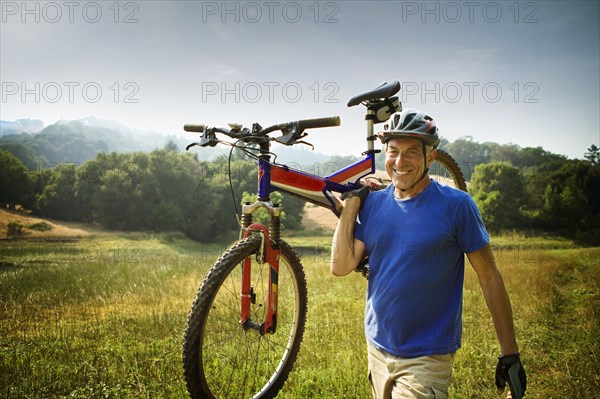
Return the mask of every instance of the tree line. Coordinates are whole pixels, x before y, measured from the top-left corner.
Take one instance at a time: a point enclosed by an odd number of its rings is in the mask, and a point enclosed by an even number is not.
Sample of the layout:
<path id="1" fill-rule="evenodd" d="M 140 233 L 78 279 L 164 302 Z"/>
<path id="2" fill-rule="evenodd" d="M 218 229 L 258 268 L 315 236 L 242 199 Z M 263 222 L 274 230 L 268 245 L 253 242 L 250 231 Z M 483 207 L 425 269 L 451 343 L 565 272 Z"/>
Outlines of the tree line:
<path id="1" fill-rule="evenodd" d="M 494 232 L 513 229 L 542 231 L 596 243 L 600 243 L 600 149 L 594 144 L 590 146 L 582 159 L 568 159 L 564 156 L 547 151 L 540 147 L 530 147 L 522 148 L 514 144 L 503 145 L 491 142 L 478 143 L 468 136 L 451 142 L 442 138 L 440 148 L 451 154 L 460 166 L 468 185 L 468 190 L 478 205 L 487 228 Z M 378 169 L 385 170 L 383 157 L 378 157 Z"/>
<path id="2" fill-rule="evenodd" d="M 123 154 L 101 152 L 94 158 L 79 164 L 59 164 L 52 168 L 31 171 L 16 155 L 0 148 L 1 176 L 0 203 L 10 207 L 18 204 L 40 216 L 64 220 L 95 222 L 109 229 L 130 230 L 170 231 L 177 230 L 196 240 L 205 240 L 237 230 L 238 226 L 232 208 L 227 159 L 222 157 L 212 162 L 200 161 L 195 154 L 177 152 L 176 144 L 170 143 L 165 148 L 149 152 L 136 152 Z M 593 144 L 582 159 L 571 159 L 536 148 L 521 148 L 515 145 L 501 145 L 494 143 L 477 143 L 467 137 L 453 142 L 443 141 L 441 146 L 456 159 L 469 182 L 469 191 L 479 206 L 486 225 L 491 231 L 532 229 L 595 242 L 600 241 L 600 150 Z M 256 165 L 237 154 L 231 165 L 231 179 L 237 204 L 255 197 L 257 174 Z M 284 203 L 284 226 L 293 229 L 300 229 L 304 202 L 293 197 L 280 196 L 275 199 Z M 326 165 L 329 173 L 352 162 L 356 158 L 335 156 Z M 380 169 L 384 157 L 380 156 L 377 163 Z"/>
<path id="3" fill-rule="evenodd" d="M 7 151 L 0 149 L 0 163 L 2 167 L 0 202 L 6 207 L 21 206 L 32 211 L 39 216 L 69 221 L 94 222 L 108 229 L 157 232 L 180 231 L 197 241 L 210 241 L 216 237 L 236 231 L 239 227 L 233 210 L 230 177 L 236 202 L 255 197 L 257 176 L 256 164 L 250 161 L 238 159 L 232 161 L 230 175 L 225 157 L 212 162 L 199 161 L 197 155 L 188 153 L 179 153 L 175 144 L 148 153 L 138 152 L 123 154 L 101 152 L 93 159 L 80 164 L 60 164 L 53 168 L 31 171 L 16 157 Z M 276 197 L 283 202 L 285 214 L 282 219 L 285 226 L 291 228 L 300 228 L 303 203 L 297 199 Z"/>
<path id="4" fill-rule="evenodd" d="M 527 229 L 540 230 L 592 243 L 600 243 L 600 150 L 593 144 L 584 155 L 584 160 L 567 158 L 547 152 L 540 147 L 521 149 L 514 145 L 502 146 L 487 143 L 461 142 L 457 140 L 445 148 L 457 157 L 470 181 L 468 189 L 479 207 L 486 226 L 495 231 L 511 229 Z"/>

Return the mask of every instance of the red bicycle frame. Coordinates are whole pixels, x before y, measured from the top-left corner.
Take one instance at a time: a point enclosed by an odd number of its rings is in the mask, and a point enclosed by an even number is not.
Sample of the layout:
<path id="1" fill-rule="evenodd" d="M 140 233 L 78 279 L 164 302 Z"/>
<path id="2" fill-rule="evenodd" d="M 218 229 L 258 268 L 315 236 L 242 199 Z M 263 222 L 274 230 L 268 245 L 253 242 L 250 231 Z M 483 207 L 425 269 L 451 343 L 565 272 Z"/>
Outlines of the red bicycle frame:
<path id="1" fill-rule="evenodd" d="M 332 193 L 337 191 L 341 193 L 359 188 L 359 180 L 375 171 L 374 151 L 368 153 L 363 159 L 324 178 L 280 165 L 271 164 L 267 156 L 260 156 L 259 161 L 259 171 L 258 175 L 259 199 L 254 205 L 244 205 L 242 213 L 251 213 L 259 207 L 265 207 L 269 210 L 273 211 L 273 205 L 268 201 L 270 193 L 274 191 L 281 191 L 298 197 L 304 200 L 331 209 L 338 217 L 341 210 L 341 205 L 339 201 Z M 257 233 L 262 235 L 262 240 L 258 256 L 260 263 L 266 263 L 269 267 L 268 299 L 266 316 L 262 325 L 252 321 L 250 312 L 251 306 L 254 302 L 255 296 L 251 282 L 252 261 L 251 257 L 245 259 L 242 265 L 241 307 L 240 324 L 245 329 L 256 329 L 260 334 L 275 333 L 277 322 L 278 300 L 278 282 L 280 250 L 277 243 L 279 237 L 272 237 L 268 228 L 261 224 L 252 224 L 242 230 L 242 239 Z"/>

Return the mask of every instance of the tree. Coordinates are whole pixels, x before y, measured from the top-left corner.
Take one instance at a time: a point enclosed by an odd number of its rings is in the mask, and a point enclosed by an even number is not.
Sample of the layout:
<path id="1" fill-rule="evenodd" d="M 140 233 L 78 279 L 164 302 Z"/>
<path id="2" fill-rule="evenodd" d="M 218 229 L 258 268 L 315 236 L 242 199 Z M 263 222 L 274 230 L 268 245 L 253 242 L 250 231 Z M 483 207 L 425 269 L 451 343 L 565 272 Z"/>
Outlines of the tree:
<path id="1" fill-rule="evenodd" d="M 36 208 L 40 215 L 65 220 L 76 220 L 78 221 L 83 219 L 80 202 L 75 190 L 76 169 L 75 165 L 69 165 L 63 164 L 51 170 L 49 180 L 41 192 L 36 199 Z"/>
<path id="2" fill-rule="evenodd" d="M 198 240 L 204 240 L 215 237 L 222 228 L 221 219 L 222 212 L 211 188 L 204 179 L 201 165 L 195 156 L 163 149 L 153 151 L 150 155 L 146 174 L 140 185 L 140 189 L 150 208 L 149 219 L 150 227 L 155 231 L 179 230 L 185 233 L 188 237 Z"/>
<path id="3" fill-rule="evenodd" d="M 16 142 L 4 141 L 0 144 L 0 148 L 6 150 L 12 154 L 16 157 L 31 171 L 32 171 L 38 168 L 42 165 L 46 165 L 47 161 L 42 157 L 38 157 L 32 149 L 23 144 Z"/>
<path id="4" fill-rule="evenodd" d="M 573 237 L 581 234 L 600 233 L 600 164 L 592 165 L 589 161 L 575 160 L 570 160 L 557 170 L 548 173 L 546 188 L 544 192 L 544 197 L 542 212 L 540 217 L 544 224 L 545 228 Z"/>
<path id="5" fill-rule="evenodd" d="M 80 202 L 82 218 L 88 222 L 92 222 L 94 218 L 93 198 L 100 185 L 101 177 L 104 175 L 99 161 L 95 160 L 85 161 L 77 170 L 76 175 L 75 190 Z"/>
<path id="6" fill-rule="evenodd" d="M 149 228 L 146 216 L 148 213 L 148 205 L 139 188 L 137 180 L 133 178 L 122 168 L 109 169 L 101 178 L 99 187 L 93 198 L 93 204 L 97 217 L 99 223 L 109 228 L 123 230 L 141 230 Z"/>
<path id="7" fill-rule="evenodd" d="M 486 146 L 474 141 L 471 136 L 466 136 L 455 141 L 449 144 L 445 147 L 460 166 L 467 181 L 469 181 L 477 165 L 489 162 L 490 158 L 489 150 Z"/>
<path id="8" fill-rule="evenodd" d="M 178 152 L 179 150 L 177 143 L 176 144 L 173 140 L 169 140 L 163 149 L 168 152 Z"/>
<path id="9" fill-rule="evenodd" d="M 522 208 L 526 201 L 524 183 L 518 169 L 508 163 L 491 163 L 476 166 L 469 189 L 480 210 L 484 222 L 488 228 L 494 230 L 518 228 L 523 226 L 523 219 Z"/>
<path id="10" fill-rule="evenodd" d="M 27 200 L 28 194 L 32 187 L 32 181 L 27 169 L 23 163 L 16 157 L 6 150 L 0 149 L 0 203 L 13 209 L 19 204 L 23 205 Z"/>
<path id="11" fill-rule="evenodd" d="M 514 166 L 519 166 L 519 155 L 522 151 L 520 147 L 515 144 L 499 145 L 496 144 L 493 150 L 490 155 L 490 162 L 503 162 L 512 164 Z"/>
<path id="12" fill-rule="evenodd" d="M 154 231 L 159 232 L 175 231 L 181 228 L 184 218 L 181 206 L 174 201 L 164 199 L 152 207 L 150 214 L 151 224 Z"/>
<path id="13" fill-rule="evenodd" d="M 584 155 L 584 159 L 585 158 L 593 164 L 591 165 L 595 165 L 599 163 L 600 163 L 600 148 L 594 144 L 593 143 Z"/>

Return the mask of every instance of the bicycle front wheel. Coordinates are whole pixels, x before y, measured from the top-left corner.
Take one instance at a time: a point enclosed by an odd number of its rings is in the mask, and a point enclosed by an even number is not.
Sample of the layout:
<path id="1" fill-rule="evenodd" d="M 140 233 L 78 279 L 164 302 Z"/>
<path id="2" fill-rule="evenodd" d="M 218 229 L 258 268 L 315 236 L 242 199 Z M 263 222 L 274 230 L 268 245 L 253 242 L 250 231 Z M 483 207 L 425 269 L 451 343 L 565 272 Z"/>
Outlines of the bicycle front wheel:
<path id="1" fill-rule="evenodd" d="M 264 322 L 268 304 L 269 264 L 259 264 L 253 255 L 257 253 L 261 244 L 261 236 L 255 235 L 238 242 L 221 255 L 212 267 L 201 285 L 189 315 L 184 340 L 183 357 L 185 378 L 191 398 L 272 398 L 278 393 L 288 376 L 300 347 L 305 323 L 307 307 L 307 294 L 305 277 L 299 258 L 287 243 L 280 241 L 281 252 L 279 273 L 277 329 L 275 333 L 261 334 L 254 329 L 245 330 L 240 323 L 240 296 L 242 277 L 242 262 L 252 256 L 252 289 L 256 298 L 252 300 L 251 311 L 252 320 L 257 323 Z"/>
<path id="2" fill-rule="evenodd" d="M 437 152 L 436 157 L 429 170 L 430 177 L 443 184 L 448 185 L 466 192 L 467 190 L 467 186 L 462 171 L 457 163 L 447 152 L 438 149 Z"/>

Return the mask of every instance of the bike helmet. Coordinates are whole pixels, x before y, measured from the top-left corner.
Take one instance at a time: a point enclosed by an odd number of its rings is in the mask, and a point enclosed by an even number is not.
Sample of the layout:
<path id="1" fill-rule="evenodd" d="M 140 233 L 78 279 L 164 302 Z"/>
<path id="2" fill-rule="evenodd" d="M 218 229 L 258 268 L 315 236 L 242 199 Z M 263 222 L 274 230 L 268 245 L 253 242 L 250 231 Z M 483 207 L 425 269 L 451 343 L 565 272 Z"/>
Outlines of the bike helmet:
<path id="1" fill-rule="evenodd" d="M 423 112 L 413 109 L 405 109 L 400 112 L 393 114 L 386 125 L 384 125 L 384 131 L 378 134 L 379 138 L 385 145 L 390 139 L 404 137 L 416 139 L 427 145 L 433 146 L 435 149 L 439 144 L 440 140 L 438 134 L 438 129 L 435 122 L 432 117 Z"/>

